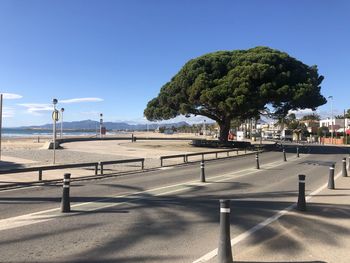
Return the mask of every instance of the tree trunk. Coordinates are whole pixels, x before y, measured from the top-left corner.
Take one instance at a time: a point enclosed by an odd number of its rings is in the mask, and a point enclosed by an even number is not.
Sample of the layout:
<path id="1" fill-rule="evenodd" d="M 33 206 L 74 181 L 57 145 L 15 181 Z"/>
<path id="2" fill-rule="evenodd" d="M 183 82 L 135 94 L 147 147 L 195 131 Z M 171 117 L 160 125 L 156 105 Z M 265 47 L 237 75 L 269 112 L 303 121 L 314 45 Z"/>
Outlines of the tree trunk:
<path id="1" fill-rule="evenodd" d="M 230 124 L 231 120 L 228 120 L 218 123 L 220 128 L 220 132 L 219 139 L 221 142 L 226 142 L 228 141 L 228 137 L 230 129 Z"/>

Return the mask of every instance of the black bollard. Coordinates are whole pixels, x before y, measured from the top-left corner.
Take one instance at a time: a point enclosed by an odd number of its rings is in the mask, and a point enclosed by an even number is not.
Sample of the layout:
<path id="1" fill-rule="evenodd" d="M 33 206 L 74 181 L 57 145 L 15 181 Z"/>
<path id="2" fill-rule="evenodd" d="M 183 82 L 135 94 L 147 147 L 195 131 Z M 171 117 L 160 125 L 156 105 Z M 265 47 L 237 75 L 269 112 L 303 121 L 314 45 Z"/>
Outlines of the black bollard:
<path id="1" fill-rule="evenodd" d="M 286 156 L 285 148 L 283 146 L 283 159 L 285 163 L 287 161 Z"/>
<path id="2" fill-rule="evenodd" d="M 232 252 L 230 234 L 230 200 L 220 200 L 220 233 L 218 249 L 218 262 L 221 263 L 233 263 Z"/>
<path id="3" fill-rule="evenodd" d="M 297 209 L 301 211 L 306 211 L 305 191 L 305 175 L 299 175 L 299 192 L 298 196 Z"/>
<path id="4" fill-rule="evenodd" d="M 201 169 L 200 176 L 200 180 L 201 182 L 205 182 L 206 181 L 205 178 L 205 167 L 204 160 L 202 160 L 200 164 L 200 171 Z"/>
<path id="5" fill-rule="evenodd" d="M 335 166 L 333 163 L 329 168 L 329 176 L 328 185 L 328 189 L 335 189 L 334 178 L 334 172 Z"/>
<path id="6" fill-rule="evenodd" d="M 256 161 L 256 169 L 260 169 L 259 160 L 259 155 L 257 152 L 255 157 Z"/>
<path id="7" fill-rule="evenodd" d="M 346 157 L 344 157 L 342 161 L 343 164 L 342 169 L 342 175 L 343 177 L 347 177 L 348 176 L 347 172 L 346 163 Z"/>
<path id="8" fill-rule="evenodd" d="M 61 212 L 63 213 L 70 212 L 70 179 L 71 175 L 70 173 L 66 173 L 64 174 L 63 185 L 63 192 L 61 204 Z"/>
<path id="9" fill-rule="evenodd" d="M 297 157 L 301 157 L 299 155 L 299 147 L 295 148 L 297 149 Z"/>

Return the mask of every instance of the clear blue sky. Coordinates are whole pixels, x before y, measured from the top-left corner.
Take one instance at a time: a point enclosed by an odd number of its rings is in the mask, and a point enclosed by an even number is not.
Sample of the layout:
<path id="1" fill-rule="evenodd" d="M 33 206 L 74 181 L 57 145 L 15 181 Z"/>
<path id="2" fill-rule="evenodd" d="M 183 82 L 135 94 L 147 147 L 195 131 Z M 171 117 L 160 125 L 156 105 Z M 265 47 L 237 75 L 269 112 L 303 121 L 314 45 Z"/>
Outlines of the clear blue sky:
<path id="1" fill-rule="evenodd" d="M 334 95 L 334 109 L 340 113 L 345 108 L 350 108 L 350 100 L 348 78 L 350 74 L 350 1 L 311 1 L 264 1 L 230 0 L 226 1 L 184 0 L 124 0 L 114 1 L 70 0 L 64 1 L 0 0 L 0 92 L 11 93 L 6 96 L 4 126 L 12 126 L 38 124 L 50 122 L 49 104 L 53 97 L 67 102 L 58 106 L 65 108 L 65 120 L 98 119 L 98 113 L 103 112 L 107 121 L 128 120 L 142 120 L 144 108 L 149 100 L 157 95 L 161 86 L 171 78 L 188 60 L 209 52 L 220 50 L 245 49 L 262 45 L 282 50 L 310 65 L 316 64 L 319 68 L 319 73 L 326 77 L 322 85 L 322 92 L 325 96 Z M 330 111 L 330 103 L 318 109 L 323 115 Z"/>

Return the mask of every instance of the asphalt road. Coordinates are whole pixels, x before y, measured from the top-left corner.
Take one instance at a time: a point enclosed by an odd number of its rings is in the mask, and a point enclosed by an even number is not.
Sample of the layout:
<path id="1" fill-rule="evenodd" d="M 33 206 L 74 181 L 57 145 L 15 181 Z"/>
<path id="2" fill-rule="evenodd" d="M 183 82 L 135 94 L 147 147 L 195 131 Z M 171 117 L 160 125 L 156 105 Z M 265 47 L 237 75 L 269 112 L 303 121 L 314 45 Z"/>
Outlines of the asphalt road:
<path id="1" fill-rule="evenodd" d="M 298 174 L 306 174 L 306 191 L 310 194 L 328 181 L 328 162 L 337 162 L 336 173 L 341 170 L 341 160 L 345 155 L 341 150 L 318 146 L 297 158 L 291 147 L 287 152 L 288 161 L 284 162 L 282 152 L 267 152 L 260 155 L 260 170 L 255 170 L 255 156 L 250 156 L 206 162 L 206 183 L 199 183 L 199 164 L 163 168 L 159 170 L 118 177 L 107 178 L 98 180 L 72 182 L 71 193 L 72 213 L 62 215 L 59 211 L 62 189 L 60 185 L 27 188 L 0 192 L 0 262 L 193 262 L 217 247 L 219 228 L 219 199 L 231 199 L 231 237 L 238 236 L 297 201 Z"/>

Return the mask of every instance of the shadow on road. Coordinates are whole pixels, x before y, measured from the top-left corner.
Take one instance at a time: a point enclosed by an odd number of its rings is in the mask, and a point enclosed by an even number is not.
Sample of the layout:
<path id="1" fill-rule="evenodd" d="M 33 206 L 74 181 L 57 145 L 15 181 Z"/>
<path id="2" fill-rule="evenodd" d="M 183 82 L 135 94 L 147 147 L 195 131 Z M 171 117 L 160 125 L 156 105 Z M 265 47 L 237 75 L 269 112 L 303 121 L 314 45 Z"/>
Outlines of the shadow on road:
<path id="1" fill-rule="evenodd" d="M 118 187 L 140 193 L 125 197 L 108 198 L 102 195 L 98 196 L 72 197 L 72 203 L 97 202 L 112 204 L 108 207 L 93 211 L 75 211 L 74 215 L 66 215 L 59 218 L 61 226 L 55 228 L 55 234 L 59 240 L 69 240 L 69 244 L 79 244 L 81 239 L 85 247 L 78 253 L 70 252 L 69 260 L 57 259 L 53 261 L 51 257 L 47 262 L 123 262 L 127 263 L 187 261 L 185 257 L 167 250 L 167 243 L 174 238 L 180 247 L 204 239 L 213 247 L 217 246 L 218 236 L 205 236 L 205 232 L 197 229 L 216 229 L 219 234 L 219 199 L 231 199 L 231 227 L 234 237 L 245 232 L 294 203 L 286 200 L 297 200 L 297 191 L 239 192 L 234 190 L 245 190 L 251 188 L 250 183 L 228 182 L 224 184 L 216 184 L 221 189 L 209 188 L 204 185 L 197 185 L 181 191 L 181 195 L 171 194 L 158 195 L 147 192 L 142 188 L 115 184 L 107 187 Z M 327 244 L 335 247 L 339 246 L 338 237 L 350 235 L 350 229 L 334 223 L 329 219 L 348 219 L 350 214 L 350 205 L 343 205 L 312 203 L 308 203 L 307 212 L 286 214 L 283 218 L 283 222 L 279 222 L 285 229 L 294 230 L 300 235 L 314 233 L 318 234 L 312 241 L 321 243 L 327 240 Z M 298 239 L 288 235 L 282 235 L 281 230 L 268 224 L 265 228 L 254 233 L 251 238 L 252 245 L 263 245 L 268 253 L 283 253 L 290 254 L 303 252 L 305 248 Z M 33 253 L 38 250 L 44 250 L 47 239 L 52 233 L 52 228 L 42 228 L 40 233 L 31 232 L 21 235 L 21 245 L 32 247 Z M 57 198 L 41 197 L 1 197 L 0 202 L 54 202 L 59 203 L 61 199 L 59 194 Z M 166 247 L 152 252 L 144 245 L 155 241 L 159 247 Z M 4 246 L 18 242 L 17 238 L 0 243 Z M 305 262 L 312 263 L 326 263 L 322 261 L 293 261 L 297 263 Z M 140 248 L 134 254 L 130 252 L 136 247 Z M 31 243 L 35 241 L 40 242 L 34 247 Z M 251 261 L 247 263 L 264 263 L 259 261 Z"/>
<path id="2" fill-rule="evenodd" d="M 170 259 L 156 257 L 149 261 L 146 253 L 143 257 L 121 256 L 130 252 L 137 245 L 158 240 L 165 240 L 174 238 L 182 235 L 186 236 L 187 232 L 193 224 L 204 225 L 215 225 L 219 231 L 218 225 L 219 217 L 218 199 L 223 198 L 232 199 L 231 208 L 231 227 L 236 235 L 244 232 L 292 204 L 292 202 L 258 200 L 267 196 L 280 197 L 295 196 L 295 192 L 271 192 L 254 194 L 252 193 L 239 195 L 218 195 L 214 197 L 210 195 L 195 196 L 198 189 L 189 190 L 186 194 L 191 196 L 185 198 L 174 195 L 160 196 L 144 195 L 144 199 L 128 201 L 128 210 L 135 220 L 123 226 L 125 234 L 115 233 L 113 238 L 104 242 L 100 246 L 75 255 L 77 262 L 109 262 L 108 258 L 112 258 L 117 262 L 165 262 Z M 338 205 L 309 203 L 307 212 L 287 215 L 283 217 L 283 227 L 302 233 L 317 233 L 318 243 L 327 240 L 328 245 L 339 246 L 337 237 L 350 235 L 350 230 L 339 225 L 334 224 L 328 220 L 332 218 L 343 219 L 348 219 L 350 214 L 350 205 Z M 304 246 L 297 240 L 287 235 L 282 236 L 278 229 L 268 225 L 261 231 L 256 232 L 253 236 L 251 242 L 256 245 L 263 245 L 268 253 L 296 253 L 304 251 Z M 99 213 L 112 213 L 116 207 L 99 210 Z M 298 262 L 324 262 L 322 261 L 293 261 Z M 92 261 L 78 260 L 81 258 L 88 258 Z M 86 214 L 82 213 L 78 215 L 85 218 Z M 122 222 L 121 217 L 125 215 L 117 215 Z M 188 220 L 189 214 L 192 220 Z M 198 239 L 204 238 L 198 235 Z M 278 240 L 273 238 L 280 236 Z M 85 221 L 82 217 L 81 222 Z M 216 239 L 213 244 L 217 243 Z"/>

